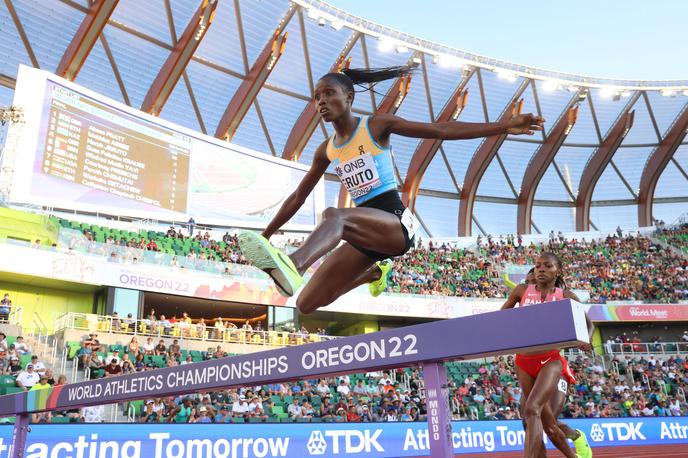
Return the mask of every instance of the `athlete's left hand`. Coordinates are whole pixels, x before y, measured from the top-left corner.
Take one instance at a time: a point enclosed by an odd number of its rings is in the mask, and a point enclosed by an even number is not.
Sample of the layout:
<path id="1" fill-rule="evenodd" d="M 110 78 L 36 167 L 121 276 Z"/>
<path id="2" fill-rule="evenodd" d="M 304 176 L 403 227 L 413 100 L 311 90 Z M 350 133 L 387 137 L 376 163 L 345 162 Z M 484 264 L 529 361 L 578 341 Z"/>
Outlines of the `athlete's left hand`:
<path id="1" fill-rule="evenodd" d="M 528 135 L 533 135 L 537 131 L 545 130 L 543 126 L 545 121 L 544 119 L 531 113 L 526 114 L 517 114 L 508 121 L 507 126 L 507 130 L 508 134 L 517 135 L 525 134 Z"/>

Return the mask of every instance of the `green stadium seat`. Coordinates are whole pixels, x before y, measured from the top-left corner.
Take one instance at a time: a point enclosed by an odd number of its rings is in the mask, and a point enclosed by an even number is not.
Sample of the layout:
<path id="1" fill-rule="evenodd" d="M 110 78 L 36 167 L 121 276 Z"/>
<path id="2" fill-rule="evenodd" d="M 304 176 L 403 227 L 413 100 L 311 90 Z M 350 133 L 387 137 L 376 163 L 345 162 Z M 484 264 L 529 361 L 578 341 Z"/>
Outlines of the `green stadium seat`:
<path id="1" fill-rule="evenodd" d="M 233 417 L 231 422 L 234 423 L 245 423 L 245 419 L 242 417 Z"/>
<path id="2" fill-rule="evenodd" d="M 305 418 L 301 417 L 296 419 L 296 423 L 310 423 L 311 421 L 311 419 L 309 418 Z"/>
<path id="3" fill-rule="evenodd" d="M 287 416 L 288 417 L 281 417 L 280 419 L 280 423 L 294 423 L 294 419 Z"/>
<path id="4" fill-rule="evenodd" d="M 4 394 L 24 393 L 25 392 L 23 388 L 21 388 L 14 386 L 16 387 L 4 387 L 5 392 Z"/>
<path id="5" fill-rule="evenodd" d="M 254 417 L 250 417 L 248 420 L 249 423 L 263 423 L 263 419 L 261 418 Z"/>
<path id="6" fill-rule="evenodd" d="M 0 376 L 0 387 L 16 386 L 16 381 L 14 377 L 10 375 L 2 375 L 4 376 Z"/>
<path id="7" fill-rule="evenodd" d="M 271 412 L 274 415 L 278 416 L 285 413 L 284 410 L 283 406 L 279 405 L 276 405 L 272 407 Z"/>
<path id="8" fill-rule="evenodd" d="M 61 416 L 53 416 L 51 419 L 51 423 L 56 424 L 63 424 L 70 423 L 70 419 L 69 417 Z"/>

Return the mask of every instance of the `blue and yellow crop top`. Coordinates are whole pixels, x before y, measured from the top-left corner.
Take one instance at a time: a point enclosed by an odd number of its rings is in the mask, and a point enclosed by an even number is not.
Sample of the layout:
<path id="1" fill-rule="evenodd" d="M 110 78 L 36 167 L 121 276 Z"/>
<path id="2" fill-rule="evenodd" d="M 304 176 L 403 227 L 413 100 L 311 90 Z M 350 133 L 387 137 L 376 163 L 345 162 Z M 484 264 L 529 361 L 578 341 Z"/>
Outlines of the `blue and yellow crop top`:
<path id="1" fill-rule="evenodd" d="M 327 142 L 326 153 L 329 160 L 334 163 L 336 172 L 355 204 L 359 205 L 385 192 L 397 189 L 398 184 L 395 176 L 390 148 L 384 148 L 377 143 L 370 132 L 368 115 L 360 118 L 357 126 L 350 139 L 340 145 L 336 145 L 333 134 Z"/>

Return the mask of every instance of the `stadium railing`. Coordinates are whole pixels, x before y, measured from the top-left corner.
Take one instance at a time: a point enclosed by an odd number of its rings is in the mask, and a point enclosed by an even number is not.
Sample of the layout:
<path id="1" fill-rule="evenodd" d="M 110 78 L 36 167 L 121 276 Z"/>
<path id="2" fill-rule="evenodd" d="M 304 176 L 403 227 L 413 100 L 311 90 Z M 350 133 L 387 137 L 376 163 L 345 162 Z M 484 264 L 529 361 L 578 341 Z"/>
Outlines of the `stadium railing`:
<path id="1" fill-rule="evenodd" d="M 627 343 L 605 343 L 604 348 L 605 354 L 612 355 L 647 355 L 651 354 L 658 355 L 658 354 L 667 355 L 682 353 L 688 353 L 688 342 L 663 342 L 659 343 L 649 342 L 633 343 L 629 342 Z"/>
<path id="2" fill-rule="evenodd" d="M 129 319 L 110 316 L 70 312 L 59 316 L 56 320 L 54 329 L 56 333 L 67 329 L 116 334 L 131 337 L 135 336 L 148 337 L 185 339 L 215 343 L 248 343 L 266 346 L 283 347 L 333 339 L 337 337 L 308 333 L 267 330 L 246 330 L 239 328 L 228 328 L 220 329 L 210 326 L 177 322 L 168 326 L 159 321 L 153 322 L 147 319 Z M 138 342 L 142 348 L 144 342 Z"/>

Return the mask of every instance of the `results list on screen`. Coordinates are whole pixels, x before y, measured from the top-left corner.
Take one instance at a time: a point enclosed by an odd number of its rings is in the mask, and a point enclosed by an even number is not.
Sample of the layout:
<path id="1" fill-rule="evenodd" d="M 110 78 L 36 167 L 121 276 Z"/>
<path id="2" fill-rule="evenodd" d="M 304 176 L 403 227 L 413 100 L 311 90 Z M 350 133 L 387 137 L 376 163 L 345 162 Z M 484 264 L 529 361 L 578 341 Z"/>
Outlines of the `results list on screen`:
<path id="1" fill-rule="evenodd" d="M 178 212 L 186 212 L 191 138 L 157 126 L 81 95 L 64 87 L 55 85 L 50 104 L 42 169 L 43 173 L 118 196 Z"/>

